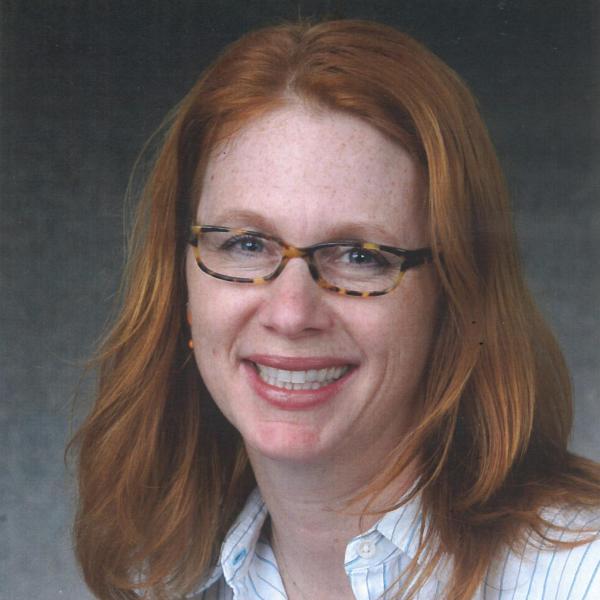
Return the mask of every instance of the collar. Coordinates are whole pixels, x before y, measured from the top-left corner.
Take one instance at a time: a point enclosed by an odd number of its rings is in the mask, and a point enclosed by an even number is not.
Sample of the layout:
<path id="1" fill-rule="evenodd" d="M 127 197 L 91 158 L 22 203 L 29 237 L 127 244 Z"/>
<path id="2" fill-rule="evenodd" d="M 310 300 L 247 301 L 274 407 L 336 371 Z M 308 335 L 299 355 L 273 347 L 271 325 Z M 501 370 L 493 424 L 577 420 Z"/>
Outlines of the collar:
<path id="1" fill-rule="evenodd" d="M 245 505 L 240 514 L 226 535 L 220 551 L 219 561 L 210 574 L 192 596 L 209 588 L 223 576 L 231 587 L 235 580 L 238 580 L 245 576 L 254 553 L 257 542 L 268 514 L 266 506 L 258 489 L 256 487 L 248 498 Z"/>
<path id="2" fill-rule="evenodd" d="M 423 526 L 421 494 L 416 494 L 414 497 L 387 513 L 367 531 L 351 540 L 346 549 L 345 562 L 345 568 L 348 575 L 361 569 L 367 570 L 385 562 L 394 556 L 402 558 L 403 569 L 417 556 L 420 540 L 422 525 L 425 533 L 428 533 L 429 525 L 428 519 Z M 445 585 L 450 581 L 452 565 L 450 557 L 442 559 L 433 572 L 432 578 Z M 371 553 L 368 548 L 373 548 Z M 419 563 L 426 557 L 422 557 Z M 410 488 L 408 493 L 414 488 Z"/>
<path id="3" fill-rule="evenodd" d="M 348 574 L 362 569 L 366 569 L 395 555 L 402 554 L 409 560 L 415 557 L 418 550 L 422 517 L 420 494 L 416 496 L 398 508 L 387 513 L 367 531 L 352 539 L 346 547 L 345 568 Z M 218 564 L 196 592 L 204 591 L 222 577 L 232 587 L 246 576 L 254 555 L 257 542 L 268 514 L 267 508 L 257 487 L 250 495 L 242 511 L 228 532 L 222 545 Z M 451 565 L 446 561 L 439 565 L 434 574 L 434 578 L 446 583 L 449 579 Z"/>

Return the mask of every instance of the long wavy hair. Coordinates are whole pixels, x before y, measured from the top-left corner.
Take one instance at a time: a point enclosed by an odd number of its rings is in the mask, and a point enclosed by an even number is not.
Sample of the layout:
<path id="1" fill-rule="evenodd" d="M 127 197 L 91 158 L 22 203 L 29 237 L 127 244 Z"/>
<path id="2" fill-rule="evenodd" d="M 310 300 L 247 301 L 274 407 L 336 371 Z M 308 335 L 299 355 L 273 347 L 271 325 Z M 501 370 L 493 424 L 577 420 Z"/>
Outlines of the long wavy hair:
<path id="1" fill-rule="evenodd" d="M 231 46 L 208 68 L 175 112 L 138 207 L 119 312 L 97 355 L 98 388 L 95 406 L 71 444 L 78 450 L 79 507 L 74 529 L 76 553 L 89 588 L 101 599 L 137 598 L 144 589 L 154 598 L 174 598 L 193 589 L 215 563 L 222 539 L 255 483 L 239 434 L 223 419 L 206 390 L 188 348 L 189 329 L 185 319 L 186 287 L 183 269 L 190 216 L 195 214 L 203 170 L 212 147 L 256 117 L 285 104 L 294 96 L 362 119 L 404 147 L 421 167 L 426 181 L 431 245 L 444 299 L 416 426 L 400 443 L 385 469 L 364 493 L 374 496 L 416 460 L 420 469 L 417 488 L 430 529 L 422 531 L 420 555 L 428 557 L 424 571 L 413 561 L 403 598 L 412 598 L 444 554 L 453 557 L 454 572 L 445 597 L 458 600 L 472 597 L 501 545 L 518 543 L 524 531 L 533 529 L 542 536 L 546 525 L 538 510 L 549 503 L 598 504 L 600 477 L 597 466 L 566 451 L 572 421 L 570 381 L 561 353 L 526 289 L 520 267 L 505 184 L 493 148 L 470 91 L 448 66 L 411 38 L 385 25 L 349 20 L 315 24 L 286 24 L 249 33 Z"/>

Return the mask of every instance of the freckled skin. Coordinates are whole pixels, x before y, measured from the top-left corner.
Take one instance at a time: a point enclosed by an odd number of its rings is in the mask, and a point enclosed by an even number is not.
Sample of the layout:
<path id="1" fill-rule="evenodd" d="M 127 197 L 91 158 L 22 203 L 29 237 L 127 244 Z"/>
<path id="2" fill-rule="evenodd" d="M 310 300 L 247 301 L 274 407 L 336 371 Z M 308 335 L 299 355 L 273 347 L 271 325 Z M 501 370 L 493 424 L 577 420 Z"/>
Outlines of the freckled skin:
<path id="1" fill-rule="evenodd" d="M 198 269 L 190 249 L 186 267 L 195 356 L 201 375 L 220 409 L 241 433 L 251 453 L 285 461 L 359 460 L 376 464 L 397 444 L 405 430 L 429 352 L 438 305 L 438 286 L 431 264 L 408 271 L 397 289 L 388 295 L 366 299 L 343 297 L 319 288 L 312 279 L 303 260 L 292 260 L 277 280 L 261 286 L 228 283 L 209 277 Z M 300 247 L 344 236 L 345 227 L 362 226 L 366 240 L 412 249 L 428 246 L 423 186 L 414 162 L 400 146 L 357 118 L 340 113 L 291 105 L 252 122 L 214 152 L 205 174 L 197 218 L 197 223 L 257 228 Z M 241 358 L 254 354 L 300 357 L 339 357 L 359 366 L 339 394 L 324 405 L 305 411 L 284 411 L 268 404 L 251 389 Z"/>

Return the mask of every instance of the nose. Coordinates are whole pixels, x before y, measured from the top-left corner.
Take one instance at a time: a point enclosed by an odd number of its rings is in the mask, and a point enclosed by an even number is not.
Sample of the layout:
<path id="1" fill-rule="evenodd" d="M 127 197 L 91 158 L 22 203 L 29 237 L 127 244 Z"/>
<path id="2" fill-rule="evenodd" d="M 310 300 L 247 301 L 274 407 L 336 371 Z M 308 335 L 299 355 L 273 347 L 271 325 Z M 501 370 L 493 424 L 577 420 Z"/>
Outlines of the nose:
<path id="1" fill-rule="evenodd" d="M 281 274 L 263 288 L 267 298 L 260 308 L 259 321 L 263 327 L 289 338 L 295 338 L 326 330 L 332 326 L 333 317 L 325 297 L 327 293 L 315 283 L 304 260 L 296 258 L 289 261 Z"/>

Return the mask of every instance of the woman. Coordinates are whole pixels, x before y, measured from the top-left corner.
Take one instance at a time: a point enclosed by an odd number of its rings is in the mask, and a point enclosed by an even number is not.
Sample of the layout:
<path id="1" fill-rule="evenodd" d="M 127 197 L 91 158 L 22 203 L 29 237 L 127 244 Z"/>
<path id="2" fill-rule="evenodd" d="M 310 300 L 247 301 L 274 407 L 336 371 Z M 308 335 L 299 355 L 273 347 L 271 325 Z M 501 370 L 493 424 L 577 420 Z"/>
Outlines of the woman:
<path id="1" fill-rule="evenodd" d="M 600 543 L 597 539 L 600 476 L 597 465 L 566 451 L 572 415 L 568 376 L 559 350 L 528 295 L 519 267 L 504 183 L 490 142 L 470 94 L 455 73 L 416 42 L 388 27 L 367 22 L 343 21 L 313 25 L 285 25 L 252 33 L 231 46 L 206 72 L 179 107 L 140 204 L 121 313 L 101 350 L 98 399 L 76 440 L 80 447 L 80 506 L 75 529 L 77 554 L 90 589 L 100 598 L 174 597 L 215 598 L 588 598 L 600 597 Z"/>

